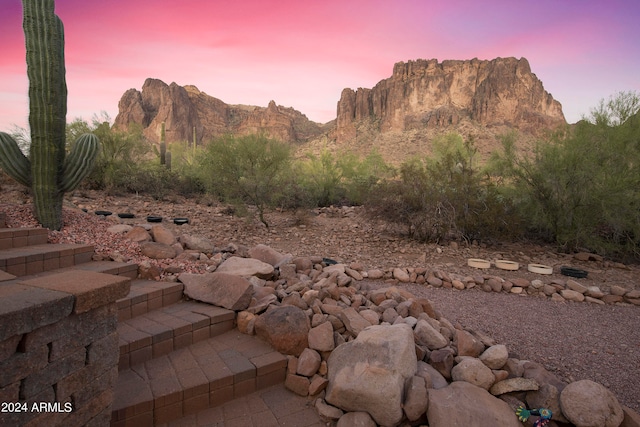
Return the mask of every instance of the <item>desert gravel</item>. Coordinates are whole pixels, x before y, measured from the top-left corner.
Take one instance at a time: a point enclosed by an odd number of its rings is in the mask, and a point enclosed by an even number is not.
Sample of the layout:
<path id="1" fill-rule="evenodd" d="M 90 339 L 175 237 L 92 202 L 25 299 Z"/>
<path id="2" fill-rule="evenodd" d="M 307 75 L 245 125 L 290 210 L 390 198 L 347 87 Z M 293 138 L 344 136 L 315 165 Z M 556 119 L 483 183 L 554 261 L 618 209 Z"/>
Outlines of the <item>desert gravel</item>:
<path id="1" fill-rule="evenodd" d="M 542 364 L 565 381 L 588 379 L 595 381 L 609 388 L 623 404 L 640 412 L 640 308 L 633 306 L 599 305 L 590 303 L 556 302 L 546 298 L 495 293 L 488 293 L 475 289 L 462 291 L 413 285 L 400 285 L 420 297 L 425 297 L 432 301 L 436 310 L 453 323 L 488 334 L 498 342 L 506 345 L 512 357 L 535 361 Z"/>

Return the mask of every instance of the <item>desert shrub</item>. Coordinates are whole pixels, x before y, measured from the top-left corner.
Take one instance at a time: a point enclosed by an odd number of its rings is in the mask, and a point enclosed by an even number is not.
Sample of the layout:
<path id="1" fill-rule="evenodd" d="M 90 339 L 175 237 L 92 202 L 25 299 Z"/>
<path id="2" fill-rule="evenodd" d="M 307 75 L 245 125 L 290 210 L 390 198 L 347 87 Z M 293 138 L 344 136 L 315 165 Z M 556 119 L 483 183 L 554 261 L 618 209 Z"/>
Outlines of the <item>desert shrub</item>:
<path id="1" fill-rule="evenodd" d="M 266 208 L 277 203 L 282 196 L 282 184 L 290 166 L 290 147 L 286 144 L 266 137 L 262 135 L 249 135 L 240 137 L 226 136 L 213 141 L 207 146 L 202 161 L 202 168 L 203 178 L 208 191 L 228 202 L 241 201 L 256 205 L 260 221 L 268 227 L 264 215 Z"/>
<path id="2" fill-rule="evenodd" d="M 518 196 L 513 199 L 532 230 L 556 242 L 561 249 L 568 251 L 586 249 L 606 254 L 640 257 L 640 151 L 640 97 L 634 93 L 622 93 L 602 102 L 589 116 L 571 128 L 567 128 L 538 143 L 532 156 L 526 156 L 516 150 L 514 133 L 502 137 L 502 151 L 495 154 L 491 161 L 493 171 L 505 182 L 505 191 Z"/>
<path id="3" fill-rule="evenodd" d="M 92 132 L 99 138 L 101 147 L 94 168 L 91 173 L 85 180 L 83 185 L 90 188 L 104 190 L 110 193 L 126 192 L 129 183 L 150 151 L 150 145 L 143 136 L 141 126 L 133 125 L 126 131 L 117 130 L 112 128 L 108 116 L 104 115 L 100 117 L 94 117 L 91 125 L 81 120 L 76 120 L 67 126 L 68 141 L 75 141 L 74 135 L 86 132 Z"/>
<path id="4" fill-rule="evenodd" d="M 306 200 L 310 206 L 326 206 L 340 204 L 349 204 L 356 205 L 363 204 L 368 198 L 371 192 L 381 180 L 393 175 L 393 169 L 385 163 L 381 155 L 374 151 L 362 159 L 352 153 L 341 153 L 334 155 L 325 149 L 319 156 L 308 154 L 305 159 L 298 161 L 295 168 L 297 182 L 301 190 L 306 196 Z"/>
<path id="5" fill-rule="evenodd" d="M 517 232 L 517 219 L 509 201 L 498 192 L 495 186 L 475 164 L 475 149 L 472 141 L 464 141 L 458 134 L 449 134 L 434 141 L 433 156 L 426 159 L 415 158 L 405 162 L 400 167 L 398 179 L 384 181 L 375 192 L 376 197 L 368 206 L 371 212 L 381 216 L 389 221 L 405 226 L 408 234 L 421 241 L 438 241 L 450 239 L 485 239 L 511 236 Z"/>

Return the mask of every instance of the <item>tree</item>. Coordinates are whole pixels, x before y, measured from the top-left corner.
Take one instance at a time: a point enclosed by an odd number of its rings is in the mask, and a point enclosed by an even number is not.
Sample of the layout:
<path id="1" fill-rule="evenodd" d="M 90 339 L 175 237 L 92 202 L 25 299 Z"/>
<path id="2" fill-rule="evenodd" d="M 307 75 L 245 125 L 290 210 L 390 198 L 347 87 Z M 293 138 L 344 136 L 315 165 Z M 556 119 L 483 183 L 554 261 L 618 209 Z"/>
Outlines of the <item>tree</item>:
<path id="1" fill-rule="evenodd" d="M 256 206 L 260 221 L 267 227 L 269 226 L 264 216 L 266 208 L 274 203 L 279 195 L 282 181 L 290 165 L 290 149 L 288 145 L 261 135 L 251 135 L 236 137 L 227 135 L 211 142 L 207 147 L 203 164 L 206 176 L 206 180 L 209 190 L 229 200 L 239 200 L 251 203 Z"/>
<path id="2" fill-rule="evenodd" d="M 547 235 L 566 251 L 578 250 L 584 248 L 606 254 L 625 254 L 640 257 L 640 97 L 636 93 L 622 92 L 599 104 L 589 116 L 575 125 L 553 135 L 550 139 L 538 142 L 533 157 L 526 157 L 515 149 L 513 134 L 503 137 L 503 151 L 493 157 L 492 163 L 497 174 L 501 176 L 511 188 L 511 194 L 518 194 L 517 199 L 520 210 L 532 227 Z"/>

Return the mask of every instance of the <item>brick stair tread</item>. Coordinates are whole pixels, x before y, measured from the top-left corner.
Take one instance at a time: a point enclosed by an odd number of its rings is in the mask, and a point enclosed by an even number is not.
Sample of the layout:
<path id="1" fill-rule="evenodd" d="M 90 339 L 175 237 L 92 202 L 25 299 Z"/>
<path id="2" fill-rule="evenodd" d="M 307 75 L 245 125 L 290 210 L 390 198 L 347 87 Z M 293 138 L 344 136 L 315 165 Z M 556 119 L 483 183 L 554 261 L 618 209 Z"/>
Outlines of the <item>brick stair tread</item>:
<path id="1" fill-rule="evenodd" d="M 211 305 L 192 301 L 181 301 L 162 307 L 129 319 L 119 321 L 118 328 L 120 352 L 120 359 L 119 366 L 121 370 L 137 365 L 155 357 L 166 354 L 172 351 L 221 334 L 228 331 L 234 327 L 235 317 L 235 312 Z"/>
<path id="2" fill-rule="evenodd" d="M 0 283 L 5 284 L 16 283 L 33 278 L 46 276 L 63 272 L 76 270 L 100 272 L 101 273 L 125 276 L 131 278 L 137 276 L 137 264 L 133 263 L 110 261 L 89 261 L 89 262 L 78 264 L 72 266 L 45 271 L 40 272 L 40 273 L 17 277 L 1 270 L 0 271 Z"/>
<path id="3" fill-rule="evenodd" d="M 182 294 L 184 287 L 183 283 L 134 279 L 131 283 L 131 288 L 129 294 L 124 298 L 117 301 L 119 312 L 119 321 L 123 321 L 176 302 L 182 299 Z"/>
<path id="4" fill-rule="evenodd" d="M 65 254 L 73 254 L 81 252 L 93 252 L 95 246 L 91 245 L 66 243 L 61 243 L 57 244 L 42 244 L 18 247 L 0 250 L 0 260 L 10 260 L 16 258 L 28 257 L 31 259 L 45 259 L 56 255 Z"/>
<path id="5" fill-rule="evenodd" d="M 284 381 L 287 358 L 256 337 L 242 334 L 236 328 L 212 338 L 207 339 L 173 351 L 168 354 L 147 361 L 120 372 L 114 395 L 112 426 L 151 425 L 169 421 L 207 408 L 216 406 L 258 390 Z"/>

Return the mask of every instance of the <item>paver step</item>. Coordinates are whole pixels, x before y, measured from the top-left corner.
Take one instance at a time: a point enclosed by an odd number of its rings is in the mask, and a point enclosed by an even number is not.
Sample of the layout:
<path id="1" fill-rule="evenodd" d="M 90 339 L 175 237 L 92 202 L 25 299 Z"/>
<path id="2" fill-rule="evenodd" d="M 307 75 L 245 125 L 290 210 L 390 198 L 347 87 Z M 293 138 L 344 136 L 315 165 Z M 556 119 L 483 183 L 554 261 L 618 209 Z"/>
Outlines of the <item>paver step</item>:
<path id="1" fill-rule="evenodd" d="M 129 295 L 122 299 L 117 301 L 119 312 L 118 320 L 123 321 L 172 304 L 182 300 L 184 285 L 181 283 L 144 280 L 133 280 L 131 283 L 131 289 Z"/>
<path id="2" fill-rule="evenodd" d="M 67 271 L 91 271 L 127 277 L 133 280 L 137 275 L 138 266 L 134 263 L 130 263 L 110 261 L 90 261 L 88 262 L 79 264 L 68 267 L 44 271 L 34 274 L 26 275 L 18 277 L 0 270 L 0 283 L 4 284 L 15 283 L 33 278 L 40 277 Z"/>
<path id="3" fill-rule="evenodd" d="M 119 322 L 118 331 L 120 338 L 120 353 L 119 368 L 122 370 L 169 353 L 175 349 L 179 349 L 200 341 L 216 336 L 233 329 L 235 320 L 235 312 L 219 307 L 194 301 L 181 301 Z"/>
<path id="4" fill-rule="evenodd" d="M 34 245 L 46 244 L 48 240 L 48 230 L 44 228 L 0 228 L 0 250 L 29 246 Z"/>
<path id="5" fill-rule="evenodd" d="M 210 407 L 214 407 L 284 381 L 286 371 L 287 359 L 257 337 L 241 334 L 236 328 L 217 336 L 175 350 L 170 353 L 120 371 L 115 393 L 111 425 L 115 427 L 146 427 L 168 422 Z"/>
<path id="6" fill-rule="evenodd" d="M 9 274 L 16 276 L 25 276 L 34 275 L 44 272 L 73 266 L 91 261 L 94 251 L 93 245 L 75 244 L 37 244 L 0 250 L 0 269 Z"/>

